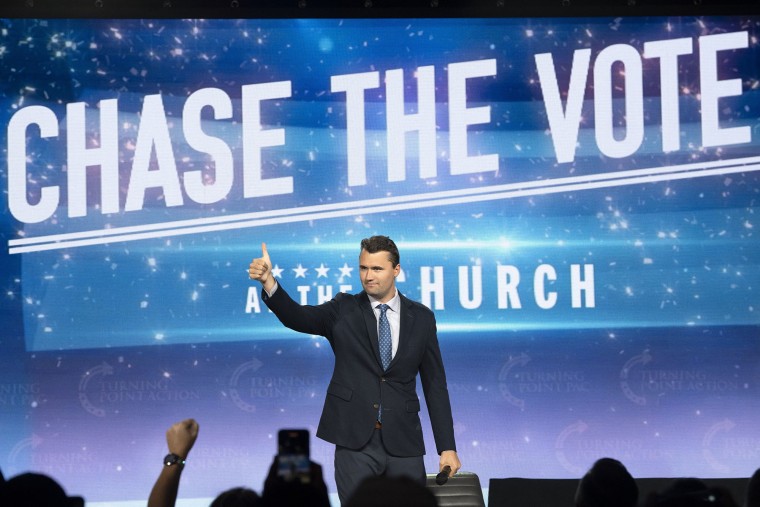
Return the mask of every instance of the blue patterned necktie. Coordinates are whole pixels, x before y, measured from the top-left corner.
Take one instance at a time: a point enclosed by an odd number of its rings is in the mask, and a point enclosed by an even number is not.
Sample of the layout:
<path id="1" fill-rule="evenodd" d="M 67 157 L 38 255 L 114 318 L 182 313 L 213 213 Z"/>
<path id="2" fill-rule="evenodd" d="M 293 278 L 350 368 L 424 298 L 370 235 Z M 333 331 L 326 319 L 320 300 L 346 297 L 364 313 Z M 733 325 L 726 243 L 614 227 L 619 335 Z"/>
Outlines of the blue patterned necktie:
<path id="1" fill-rule="evenodd" d="M 381 304 L 377 306 L 381 310 L 379 321 L 379 347 L 382 364 L 384 370 L 387 369 L 392 359 L 392 345 L 390 324 L 386 315 L 386 311 L 390 308 L 387 304 Z"/>
<path id="2" fill-rule="evenodd" d="M 389 308 L 388 304 L 381 304 L 377 306 L 380 310 L 379 327 L 379 347 L 382 365 L 384 370 L 386 370 L 392 359 L 392 345 L 390 325 L 386 313 Z M 380 407 L 377 420 L 382 422 L 382 405 Z"/>

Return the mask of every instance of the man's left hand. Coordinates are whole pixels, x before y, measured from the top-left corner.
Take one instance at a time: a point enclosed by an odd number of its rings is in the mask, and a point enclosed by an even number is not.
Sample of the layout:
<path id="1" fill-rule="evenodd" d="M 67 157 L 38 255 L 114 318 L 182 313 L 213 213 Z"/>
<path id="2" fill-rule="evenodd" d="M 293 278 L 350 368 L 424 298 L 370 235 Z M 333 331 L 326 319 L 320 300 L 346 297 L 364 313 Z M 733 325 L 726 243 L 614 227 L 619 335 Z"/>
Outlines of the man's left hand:
<path id="1" fill-rule="evenodd" d="M 448 465 L 450 468 L 449 477 L 453 476 L 461 467 L 461 463 L 455 450 L 448 450 L 442 452 L 440 456 L 439 471 L 443 470 L 444 467 Z"/>

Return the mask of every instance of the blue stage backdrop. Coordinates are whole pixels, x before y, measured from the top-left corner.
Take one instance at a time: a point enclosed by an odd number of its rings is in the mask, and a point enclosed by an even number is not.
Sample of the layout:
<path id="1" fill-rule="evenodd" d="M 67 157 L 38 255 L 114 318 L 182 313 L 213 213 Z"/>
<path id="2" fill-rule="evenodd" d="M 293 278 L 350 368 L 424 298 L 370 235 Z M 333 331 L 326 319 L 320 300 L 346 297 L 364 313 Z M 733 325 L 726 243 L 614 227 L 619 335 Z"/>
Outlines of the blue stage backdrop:
<path id="1" fill-rule="evenodd" d="M 760 20 L 759 16 L 505 19 L 287 19 L 241 20 L 4 19 L 0 24 L 2 222 L 0 372 L 0 466 L 7 475 L 30 469 L 49 473 L 90 502 L 116 503 L 145 500 L 165 454 L 164 430 L 174 421 L 194 416 L 202 427 L 179 493 L 184 498 L 207 498 L 237 484 L 260 488 L 276 449 L 277 429 L 300 426 L 315 431 L 334 359 L 325 339 L 287 331 L 268 311 L 246 269 L 266 241 L 279 282 L 304 304 L 318 304 L 340 291 L 361 291 L 357 265 L 360 239 L 377 233 L 392 236 L 401 249 L 400 291 L 434 309 L 447 370 L 460 458 L 483 482 L 502 477 L 575 478 L 601 456 L 617 457 L 637 476 L 742 477 L 760 466 L 760 299 L 760 148 Z M 312 451 L 334 492 L 331 445 L 312 438 Z M 437 472 L 437 457 L 425 414 L 428 470 Z"/>

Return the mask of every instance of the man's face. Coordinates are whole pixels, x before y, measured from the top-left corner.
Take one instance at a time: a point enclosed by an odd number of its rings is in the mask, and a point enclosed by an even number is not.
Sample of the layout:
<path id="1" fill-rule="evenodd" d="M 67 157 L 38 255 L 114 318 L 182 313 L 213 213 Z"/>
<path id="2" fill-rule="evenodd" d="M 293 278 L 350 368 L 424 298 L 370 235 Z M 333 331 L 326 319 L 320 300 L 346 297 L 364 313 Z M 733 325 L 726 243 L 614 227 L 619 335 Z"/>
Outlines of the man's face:
<path id="1" fill-rule="evenodd" d="M 366 293 L 384 303 L 390 300 L 395 294 L 395 277 L 400 273 L 400 265 L 393 266 L 388 252 L 380 251 L 372 254 L 363 249 L 360 254 L 359 263 L 361 283 Z"/>

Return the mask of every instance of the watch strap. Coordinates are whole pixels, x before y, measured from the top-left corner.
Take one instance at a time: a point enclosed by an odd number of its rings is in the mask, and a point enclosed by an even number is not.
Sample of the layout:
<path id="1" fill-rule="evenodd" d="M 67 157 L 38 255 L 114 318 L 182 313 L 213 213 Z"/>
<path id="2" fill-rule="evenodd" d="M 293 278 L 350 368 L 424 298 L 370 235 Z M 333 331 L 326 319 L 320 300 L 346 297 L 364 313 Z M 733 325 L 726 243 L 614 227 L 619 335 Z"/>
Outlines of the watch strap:
<path id="1" fill-rule="evenodd" d="M 162 463 L 166 466 L 181 465 L 185 465 L 185 459 L 174 453 L 170 453 L 165 456 Z"/>

